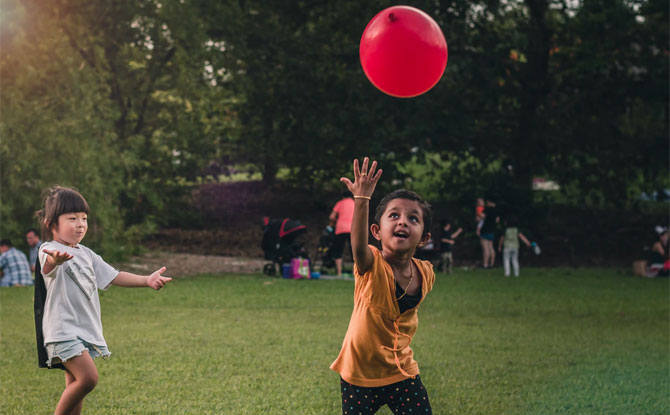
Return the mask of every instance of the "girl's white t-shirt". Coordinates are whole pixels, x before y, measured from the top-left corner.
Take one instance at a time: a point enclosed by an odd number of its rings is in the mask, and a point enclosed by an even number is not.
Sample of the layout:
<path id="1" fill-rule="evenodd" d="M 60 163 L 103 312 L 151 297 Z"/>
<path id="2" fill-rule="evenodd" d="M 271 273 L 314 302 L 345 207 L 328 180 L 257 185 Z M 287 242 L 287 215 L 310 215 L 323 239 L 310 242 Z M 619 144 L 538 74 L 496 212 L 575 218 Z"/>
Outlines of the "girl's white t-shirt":
<path id="1" fill-rule="evenodd" d="M 43 270 L 48 255 L 43 250 L 55 250 L 71 254 L 73 258 L 56 267 L 49 273 L 43 275 L 47 293 L 44 309 L 43 326 L 44 344 L 72 340 L 79 338 L 89 343 L 99 346 L 107 346 L 103 336 L 98 289 L 106 290 L 119 272 L 90 249 L 80 244 L 75 247 L 70 247 L 54 241 L 50 241 L 42 244 L 39 249 L 40 266 Z"/>

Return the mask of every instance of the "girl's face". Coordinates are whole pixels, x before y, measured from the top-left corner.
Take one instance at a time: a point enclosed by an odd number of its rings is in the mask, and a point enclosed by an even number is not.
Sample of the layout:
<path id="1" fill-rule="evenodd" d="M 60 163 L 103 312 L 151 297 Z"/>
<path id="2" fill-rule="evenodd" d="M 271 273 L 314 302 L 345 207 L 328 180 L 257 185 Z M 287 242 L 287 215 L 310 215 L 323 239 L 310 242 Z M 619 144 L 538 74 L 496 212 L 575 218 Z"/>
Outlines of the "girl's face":
<path id="1" fill-rule="evenodd" d="M 68 213 L 60 215 L 57 223 L 52 230 L 54 240 L 65 245 L 73 247 L 83 239 L 88 229 L 87 214 L 83 212 L 79 212 L 75 213 Z"/>
<path id="2" fill-rule="evenodd" d="M 424 228 L 423 213 L 418 202 L 413 200 L 398 198 L 390 201 L 381 217 L 379 224 L 372 224 L 371 229 L 374 238 L 382 242 L 382 249 L 400 253 L 413 252 L 417 247 L 426 243 L 430 237 L 430 233 L 423 235 Z"/>

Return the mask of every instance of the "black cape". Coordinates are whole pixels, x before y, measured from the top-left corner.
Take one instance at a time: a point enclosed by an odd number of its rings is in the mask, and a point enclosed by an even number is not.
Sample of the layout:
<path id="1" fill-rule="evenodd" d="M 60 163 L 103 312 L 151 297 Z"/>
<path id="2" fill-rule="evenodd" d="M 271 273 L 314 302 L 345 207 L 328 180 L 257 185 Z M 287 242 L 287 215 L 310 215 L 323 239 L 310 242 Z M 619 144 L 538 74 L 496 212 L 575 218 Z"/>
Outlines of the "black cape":
<path id="1" fill-rule="evenodd" d="M 35 278 L 34 309 L 37 353 L 38 357 L 38 365 L 40 368 L 55 369 L 60 369 L 65 370 L 65 366 L 61 363 L 53 364 L 50 368 L 47 364 L 48 356 L 44 343 L 44 338 L 42 328 L 42 324 L 47 293 L 46 287 L 44 281 L 41 271 L 40 261 L 36 261 L 35 270 Z"/>

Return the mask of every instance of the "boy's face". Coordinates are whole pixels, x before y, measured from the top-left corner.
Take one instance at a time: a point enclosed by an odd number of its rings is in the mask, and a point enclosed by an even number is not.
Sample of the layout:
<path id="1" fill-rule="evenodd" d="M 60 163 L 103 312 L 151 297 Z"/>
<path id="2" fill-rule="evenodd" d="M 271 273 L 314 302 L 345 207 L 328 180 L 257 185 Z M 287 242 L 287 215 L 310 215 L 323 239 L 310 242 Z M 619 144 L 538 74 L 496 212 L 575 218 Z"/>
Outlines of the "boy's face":
<path id="1" fill-rule="evenodd" d="M 76 213 L 68 213 L 60 215 L 56 226 L 52 229 L 54 240 L 69 246 L 74 246 L 80 242 L 84 237 L 88 229 L 87 214 L 83 212 L 78 212 Z"/>
<path id="2" fill-rule="evenodd" d="M 430 237 L 430 234 L 423 235 L 424 228 L 423 213 L 418 201 L 399 198 L 390 201 L 381 217 L 379 224 L 372 224 L 371 229 L 374 238 L 381 241 L 383 249 L 388 249 L 392 251 L 402 253 L 412 251 L 426 243 Z"/>

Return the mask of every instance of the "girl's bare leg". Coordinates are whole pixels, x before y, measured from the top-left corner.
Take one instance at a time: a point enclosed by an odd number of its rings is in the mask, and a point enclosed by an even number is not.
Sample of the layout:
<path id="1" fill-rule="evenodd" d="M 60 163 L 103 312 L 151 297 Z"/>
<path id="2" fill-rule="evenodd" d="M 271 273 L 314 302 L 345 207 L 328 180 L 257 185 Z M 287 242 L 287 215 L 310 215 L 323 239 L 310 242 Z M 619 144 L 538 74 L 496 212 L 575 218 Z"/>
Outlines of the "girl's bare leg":
<path id="1" fill-rule="evenodd" d="M 480 238 L 480 243 L 482 247 L 482 267 L 486 268 L 488 264 L 489 251 L 488 251 L 486 242 L 487 242 L 484 238 Z"/>
<path id="2" fill-rule="evenodd" d="M 66 369 L 66 387 L 62 394 L 55 411 L 53 415 L 80 415 L 82 408 L 84 397 L 95 388 L 98 380 L 98 373 L 95 365 L 87 350 L 80 355 L 73 358 L 64 363 Z"/>
<path id="3" fill-rule="evenodd" d="M 496 253 L 494 248 L 493 247 L 493 241 L 487 241 L 487 245 L 489 252 L 489 262 L 488 267 L 493 267 L 495 264 L 495 259 Z"/>
<path id="4" fill-rule="evenodd" d="M 74 375 L 72 375 L 69 371 L 65 370 L 66 387 L 75 381 Z M 80 415 L 83 404 L 83 400 L 74 409 L 71 413 L 73 415 Z"/>

